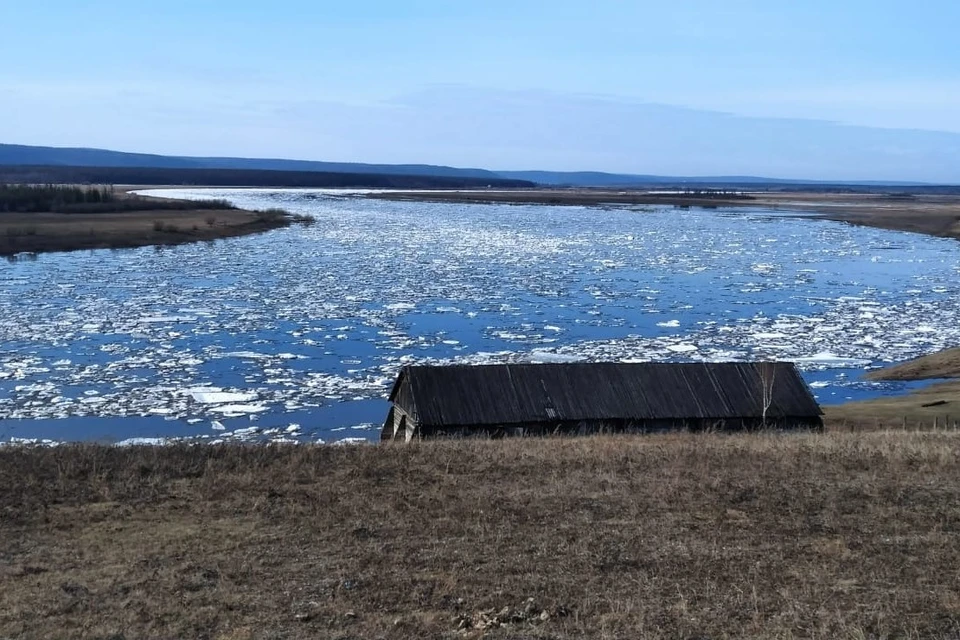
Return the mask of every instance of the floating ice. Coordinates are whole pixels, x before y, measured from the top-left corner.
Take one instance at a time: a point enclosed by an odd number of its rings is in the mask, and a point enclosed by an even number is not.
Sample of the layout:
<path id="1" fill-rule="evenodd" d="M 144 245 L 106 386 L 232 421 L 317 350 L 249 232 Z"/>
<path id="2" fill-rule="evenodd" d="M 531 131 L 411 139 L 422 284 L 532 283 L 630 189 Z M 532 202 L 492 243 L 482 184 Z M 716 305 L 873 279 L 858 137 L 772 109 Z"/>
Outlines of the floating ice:
<path id="1" fill-rule="evenodd" d="M 823 352 L 810 356 L 793 357 L 793 361 L 800 364 L 819 365 L 838 367 L 862 367 L 870 364 L 870 360 L 862 359 L 841 357 L 829 352 Z"/>
<path id="2" fill-rule="evenodd" d="M 132 446 L 155 446 L 168 444 L 170 440 L 166 438 L 158 437 L 135 437 L 122 440 L 115 443 L 115 446 L 121 447 Z"/>
<path id="3" fill-rule="evenodd" d="M 48 447 L 56 446 L 60 443 L 51 439 L 41 438 L 33 438 L 11 437 L 6 441 L 0 441 L 0 447 L 9 446 L 18 446 L 33 447 L 31 446 Z"/>
<path id="4" fill-rule="evenodd" d="M 685 211 L 653 207 L 646 210 L 383 202 L 322 191 L 274 190 L 198 190 L 168 194 L 201 198 L 224 197 L 249 208 L 282 207 L 317 218 L 320 224 L 219 242 L 160 249 L 43 255 L 35 262 L 8 263 L 0 287 L 0 440 L 34 435 L 31 419 L 97 418 L 114 433 L 183 436 L 185 429 L 226 442 L 293 437 L 312 441 L 336 428 L 380 424 L 386 412 L 386 395 L 400 366 L 418 363 L 747 360 L 764 357 L 796 361 L 831 390 L 866 366 L 901 360 L 960 343 L 960 248 L 954 241 L 791 217 L 758 210 Z M 235 435 L 253 415 L 262 432 Z M 284 435 L 291 422 L 304 425 L 294 436 Z M 872 386 L 854 390 L 865 395 L 880 393 Z M 84 421 L 72 431 L 85 438 Z"/>
<path id="5" fill-rule="evenodd" d="M 252 351 L 237 351 L 233 352 L 222 353 L 222 357 L 227 358 L 236 358 L 256 360 L 267 360 L 273 357 L 269 355 Z"/>
<path id="6" fill-rule="evenodd" d="M 529 354 L 529 361 L 532 363 L 553 363 L 576 362 L 583 361 L 583 357 L 571 354 L 566 354 L 554 353 L 543 351 L 535 350 Z"/>
<path id="7" fill-rule="evenodd" d="M 161 315 L 159 316 L 145 316 L 138 319 L 139 322 L 144 323 L 167 323 L 190 322 L 194 322 L 198 319 L 194 316 L 180 315 Z M 92 324 L 90 325 L 84 325 L 84 328 L 90 327 L 91 329 L 95 329 L 99 328 L 99 325 Z"/>
<path id="8" fill-rule="evenodd" d="M 256 404 L 229 404 L 227 405 L 215 407 L 211 410 L 219 413 L 231 415 L 239 415 L 262 412 L 267 410 L 266 405 Z"/>
<path id="9" fill-rule="evenodd" d="M 190 391 L 191 397 L 197 402 L 203 404 L 243 403 L 258 399 L 258 394 L 254 392 L 233 392 L 211 391 L 197 391 Z"/>

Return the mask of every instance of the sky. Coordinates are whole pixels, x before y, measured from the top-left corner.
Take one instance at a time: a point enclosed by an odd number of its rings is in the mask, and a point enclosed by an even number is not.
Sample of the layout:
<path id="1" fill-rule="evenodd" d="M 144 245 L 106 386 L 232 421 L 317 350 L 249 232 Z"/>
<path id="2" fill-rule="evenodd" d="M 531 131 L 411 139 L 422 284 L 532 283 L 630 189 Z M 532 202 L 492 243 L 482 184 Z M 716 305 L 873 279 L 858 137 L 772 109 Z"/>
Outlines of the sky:
<path id="1" fill-rule="evenodd" d="M 955 0 L 871 1 L 674 0 L 668 3 L 637 0 L 485 0 L 222 1 L 0 0 L 0 18 L 5 26 L 0 55 L 0 143 L 77 146 L 180 155 L 267 157 L 384 163 L 428 163 L 501 169 L 587 170 L 668 175 L 755 175 L 790 178 L 905 180 L 960 183 L 960 3 Z"/>

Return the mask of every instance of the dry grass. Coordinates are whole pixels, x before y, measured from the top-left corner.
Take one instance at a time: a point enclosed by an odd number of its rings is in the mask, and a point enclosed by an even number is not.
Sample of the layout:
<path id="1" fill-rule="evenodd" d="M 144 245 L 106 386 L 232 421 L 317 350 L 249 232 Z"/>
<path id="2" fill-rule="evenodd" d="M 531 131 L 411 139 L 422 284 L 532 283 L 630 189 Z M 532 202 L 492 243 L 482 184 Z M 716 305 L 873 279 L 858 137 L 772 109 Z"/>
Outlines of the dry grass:
<path id="1" fill-rule="evenodd" d="M 848 429 L 857 430 L 884 428 L 917 429 L 955 428 L 960 426 L 960 382 L 951 381 L 946 383 L 933 384 L 903 395 L 824 407 L 826 425 L 835 429 Z M 934 378 L 960 378 L 960 348 L 953 348 L 867 373 L 864 378 L 870 380 L 918 380 Z"/>
<path id="2" fill-rule="evenodd" d="M 87 249 L 136 247 L 154 245 L 168 245 L 238 236 L 288 226 L 293 220 L 277 216 L 265 216 L 256 212 L 233 210 L 149 210 L 118 213 L 63 214 L 59 213 L 0 213 L 0 256 L 17 254 Z"/>
<path id="3" fill-rule="evenodd" d="M 758 194 L 750 206 L 771 207 L 784 210 L 816 212 L 825 218 L 860 225 L 946 237 L 960 238 L 960 197 L 955 194 L 916 194 L 905 198 L 895 194 L 873 193 L 828 193 L 787 192 Z"/>
<path id="4" fill-rule="evenodd" d="M 649 638 L 879 638 L 960 637 L 960 435 L 948 434 L 873 433 L 869 434 L 683 435 L 538 440 L 458 441 L 355 447 L 187 447 L 119 449 L 92 445 L 0 451 L 0 637 L 195 638 Z"/>
<path id="5" fill-rule="evenodd" d="M 110 190 L 100 203 L 82 204 L 49 212 L 30 212 L 0 211 L 0 256 L 30 255 L 44 252 L 110 248 L 127 248 L 157 245 L 172 245 L 246 235 L 297 224 L 313 224 L 314 218 L 293 214 L 281 209 L 258 211 L 238 210 L 225 200 L 206 200 L 194 201 L 142 196 L 132 193 L 133 187 L 126 187 L 119 190 Z M 89 188 L 78 185 L 35 187 L 42 193 L 50 191 L 55 195 L 60 192 L 71 194 Z"/>
<path id="6" fill-rule="evenodd" d="M 872 371 L 864 376 L 867 380 L 916 380 L 936 378 L 951 378 L 960 377 L 960 348 L 952 348 L 897 364 L 889 367 Z"/>
<path id="7" fill-rule="evenodd" d="M 934 384 L 904 395 L 877 398 L 870 400 L 823 407 L 827 429 L 860 431 L 874 429 L 934 430 L 944 428 L 955 429 L 960 428 L 960 382 L 950 382 Z"/>

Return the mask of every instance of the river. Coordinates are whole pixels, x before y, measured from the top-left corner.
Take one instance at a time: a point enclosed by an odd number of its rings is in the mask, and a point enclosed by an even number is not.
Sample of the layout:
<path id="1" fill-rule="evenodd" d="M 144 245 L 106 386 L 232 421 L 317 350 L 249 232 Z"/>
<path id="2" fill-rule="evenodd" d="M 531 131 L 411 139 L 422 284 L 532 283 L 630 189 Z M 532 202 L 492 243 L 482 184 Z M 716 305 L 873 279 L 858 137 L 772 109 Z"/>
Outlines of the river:
<path id="1" fill-rule="evenodd" d="M 796 361 L 823 405 L 904 391 L 905 383 L 869 383 L 858 380 L 864 369 L 935 351 L 960 342 L 960 242 L 754 209 L 684 210 L 665 207 L 587 207 L 391 202 L 348 191 L 203 189 L 161 192 L 169 197 L 224 198 L 244 208 L 280 207 L 314 217 L 317 223 L 209 243 L 152 248 L 50 254 L 0 265 L 0 439 L 129 441 L 136 439 L 196 437 L 206 441 L 375 439 L 387 408 L 385 397 L 399 367 L 406 363 L 608 360 L 629 361 L 782 359 Z"/>

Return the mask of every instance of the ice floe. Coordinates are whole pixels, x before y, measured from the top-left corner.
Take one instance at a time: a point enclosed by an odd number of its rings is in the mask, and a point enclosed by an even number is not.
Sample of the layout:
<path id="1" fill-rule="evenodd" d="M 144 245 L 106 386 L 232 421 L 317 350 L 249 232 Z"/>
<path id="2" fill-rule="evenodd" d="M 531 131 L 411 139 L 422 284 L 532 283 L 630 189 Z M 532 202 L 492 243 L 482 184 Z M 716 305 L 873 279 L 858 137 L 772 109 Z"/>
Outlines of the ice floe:
<path id="1" fill-rule="evenodd" d="M 163 248 L 42 255 L 36 261 L 5 264 L 0 293 L 0 441 L 26 436 L 32 420 L 98 418 L 122 436 L 124 424 L 146 421 L 159 437 L 178 437 L 190 429 L 207 441 L 325 439 L 340 426 L 375 436 L 391 384 L 400 367 L 414 363 L 715 361 L 771 358 L 796 361 L 823 393 L 847 392 L 858 371 L 960 343 L 960 247 L 953 241 L 748 210 L 644 210 L 387 202 L 322 191 L 274 190 L 193 190 L 169 196 L 222 197 L 253 208 L 282 207 L 317 218 L 318 224 L 214 243 Z"/>
<path id="2" fill-rule="evenodd" d="M 220 390 L 201 390 L 190 390 L 189 393 L 196 402 L 203 404 L 245 403 L 258 398 L 258 394 L 254 392 L 224 392 Z"/>
<path id="3" fill-rule="evenodd" d="M 115 446 L 125 447 L 126 446 L 154 446 L 170 444 L 172 442 L 169 438 L 155 437 L 135 437 L 122 440 L 115 443 Z"/>

